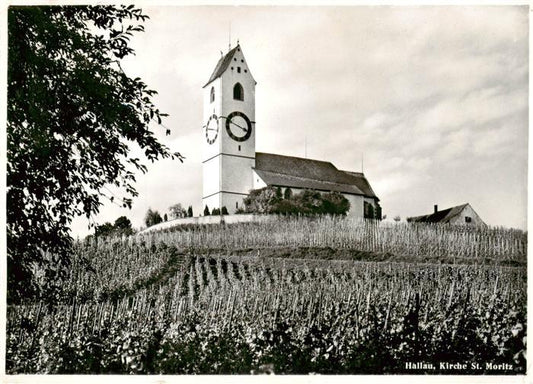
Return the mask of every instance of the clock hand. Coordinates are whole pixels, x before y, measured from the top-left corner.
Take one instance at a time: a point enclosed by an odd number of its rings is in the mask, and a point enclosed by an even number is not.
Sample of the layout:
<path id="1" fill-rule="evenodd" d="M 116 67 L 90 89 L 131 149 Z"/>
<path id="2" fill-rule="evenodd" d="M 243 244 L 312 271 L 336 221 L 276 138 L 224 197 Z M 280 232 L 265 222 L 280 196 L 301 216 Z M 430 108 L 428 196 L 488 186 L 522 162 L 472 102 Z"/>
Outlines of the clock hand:
<path id="1" fill-rule="evenodd" d="M 243 128 L 243 127 L 231 121 L 231 123 L 235 125 L 244 131 L 247 132 L 248 130 L 247 128 Z"/>

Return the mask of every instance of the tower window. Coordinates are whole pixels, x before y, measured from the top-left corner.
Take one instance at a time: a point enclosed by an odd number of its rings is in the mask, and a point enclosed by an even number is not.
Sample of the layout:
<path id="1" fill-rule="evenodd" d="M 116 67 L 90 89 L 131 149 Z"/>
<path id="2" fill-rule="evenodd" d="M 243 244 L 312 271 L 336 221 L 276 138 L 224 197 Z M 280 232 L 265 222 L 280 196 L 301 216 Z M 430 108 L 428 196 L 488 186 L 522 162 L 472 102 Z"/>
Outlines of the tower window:
<path id="1" fill-rule="evenodd" d="M 241 59 L 241 62 L 244 63 L 244 61 L 245 60 Z"/>
<path id="2" fill-rule="evenodd" d="M 234 61 L 237 61 L 236 57 L 235 59 L 234 57 Z"/>
<path id="3" fill-rule="evenodd" d="M 241 73 L 241 67 L 237 67 L 237 72 L 240 73 Z"/>
<path id="4" fill-rule="evenodd" d="M 214 102 L 215 98 L 215 91 L 214 87 L 212 87 L 210 93 L 210 101 L 211 103 Z"/>
<path id="5" fill-rule="evenodd" d="M 472 218 L 467 216 L 465 216 L 465 221 L 466 223 L 470 223 L 472 222 Z"/>
<path id="6" fill-rule="evenodd" d="M 234 67 L 231 67 L 231 70 L 234 70 Z"/>
<path id="7" fill-rule="evenodd" d="M 238 146 L 238 151 L 241 151 L 241 145 Z"/>
<path id="8" fill-rule="evenodd" d="M 244 69 L 244 72 L 247 73 L 247 71 L 248 70 Z"/>
<path id="9" fill-rule="evenodd" d="M 244 101 L 244 93 L 242 85 L 240 83 L 236 83 L 233 89 L 233 98 L 236 100 Z"/>

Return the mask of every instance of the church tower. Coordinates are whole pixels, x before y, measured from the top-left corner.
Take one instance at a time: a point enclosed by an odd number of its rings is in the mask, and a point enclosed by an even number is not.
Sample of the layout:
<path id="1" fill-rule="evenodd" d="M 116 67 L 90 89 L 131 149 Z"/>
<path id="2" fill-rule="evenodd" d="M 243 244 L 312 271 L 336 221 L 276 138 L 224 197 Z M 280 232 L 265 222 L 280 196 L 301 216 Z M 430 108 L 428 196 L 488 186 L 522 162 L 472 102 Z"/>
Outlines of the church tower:
<path id="1" fill-rule="evenodd" d="M 207 205 L 210 211 L 216 208 L 226 207 L 229 213 L 233 213 L 239 208 L 243 207 L 243 200 L 253 187 L 253 169 L 255 165 L 255 81 L 251 74 L 239 44 L 221 57 L 208 81 L 203 88 L 204 97 L 203 104 L 203 187 L 202 210 Z"/>

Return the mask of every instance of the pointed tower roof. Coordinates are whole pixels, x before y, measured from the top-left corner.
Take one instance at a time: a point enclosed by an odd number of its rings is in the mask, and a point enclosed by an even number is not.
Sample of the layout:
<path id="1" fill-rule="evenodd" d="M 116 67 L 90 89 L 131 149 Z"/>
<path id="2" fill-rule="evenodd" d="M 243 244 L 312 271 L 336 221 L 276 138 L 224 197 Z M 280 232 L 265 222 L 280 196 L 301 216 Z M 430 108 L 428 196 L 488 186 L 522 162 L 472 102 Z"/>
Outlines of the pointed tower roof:
<path id="1" fill-rule="evenodd" d="M 240 47 L 240 45 L 237 45 L 237 46 L 230 50 L 227 54 L 220 58 L 213 72 L 208 81 L 203 87 L 207 86 L 210 83 L 222 75 L 226 70 L 231 62 L 234 55 Z"/>

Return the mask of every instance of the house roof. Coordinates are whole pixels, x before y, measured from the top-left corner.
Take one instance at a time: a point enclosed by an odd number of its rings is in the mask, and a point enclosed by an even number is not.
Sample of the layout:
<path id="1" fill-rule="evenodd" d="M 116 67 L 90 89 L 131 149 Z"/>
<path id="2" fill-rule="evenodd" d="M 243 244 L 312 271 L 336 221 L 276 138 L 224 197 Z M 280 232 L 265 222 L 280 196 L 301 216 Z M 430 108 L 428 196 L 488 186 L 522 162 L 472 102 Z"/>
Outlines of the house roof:
<path id="1" fill-rule="evenodd" d="M 255 171 L 263 180 L 268 185 L 307 189 L 311 189 L 361 195 L 378 199 L 365 177 L 363 173 L 343 171 L 336 168 L 332 163 L 323 161 L 273 154 L 256 152 L 256 160 Z"/>
<path id="2" fill-rule="evenodd" d="M 468 203 L 442 210 L 436 212 L 431 214 L 408 218 L 407 220 L 411 222 L 418 222 L 441 223 L 447 223 L 453 218 L 459 215 L 468 204 Z"/>
<path id="3" fill-rule="evenodd" d="M 238 44 L 237 46 L 230 50 L 227 54 L 220 58 L 213 72 L 208 81 L 204 86 L 204 87 L 222 75 L 226 70 L 231 62 L 233 57 L 235 53 L 240 47 Z"/>

